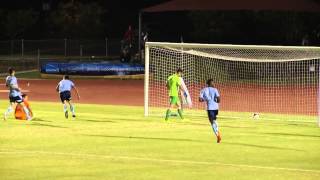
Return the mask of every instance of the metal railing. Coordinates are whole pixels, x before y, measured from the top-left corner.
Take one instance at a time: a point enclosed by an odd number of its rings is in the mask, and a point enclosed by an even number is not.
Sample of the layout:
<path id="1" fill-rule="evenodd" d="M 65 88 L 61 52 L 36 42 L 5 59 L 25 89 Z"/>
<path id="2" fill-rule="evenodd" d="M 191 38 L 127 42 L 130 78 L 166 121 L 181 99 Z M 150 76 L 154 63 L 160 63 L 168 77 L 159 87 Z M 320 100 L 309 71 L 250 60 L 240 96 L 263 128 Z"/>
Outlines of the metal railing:
<path id="1" fill-rule="evenodd" d="M 24 39 L 0 41 L 0 73 L 6 72 L 8 67 L 13 66 L 18 70 L 23 70 L 38 69 L 40 59 L 71 60 L 92 59 L 99 60 L 97 59 L 106 60 L 120 60 L 121 56 L 121 52 L 123 45 L 121 39 L 111 39 L 107 38 L 95 40 L 78 40 L 70 39 L 64 38 L 66 39 L 57 39 L 35 40 L 28 40 Z M 132 55 L 137 53 L 138 49 L 134 43 Z"/>

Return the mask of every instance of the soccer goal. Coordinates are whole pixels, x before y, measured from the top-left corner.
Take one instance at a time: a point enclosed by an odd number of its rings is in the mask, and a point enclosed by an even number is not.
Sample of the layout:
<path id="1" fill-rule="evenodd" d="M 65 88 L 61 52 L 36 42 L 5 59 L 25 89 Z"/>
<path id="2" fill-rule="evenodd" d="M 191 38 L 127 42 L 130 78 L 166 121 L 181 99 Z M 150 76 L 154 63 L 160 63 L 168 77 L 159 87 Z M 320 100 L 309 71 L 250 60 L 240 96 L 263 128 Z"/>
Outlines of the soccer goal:
<path id="1" fill-rule="evenodd" d="M 234 112 L 246 112 L 270 114 L 278 114 L 293 119 L 297 117 L 307 117 L 313 119 L 317 119 L 318 115 L 319 93 L 319 79 L 320 47 L 276 46 L 236 45 L 208 44 L 173 43 L 147 42 L 145 48 L 145 92 L 144 96 L 145 116 L 152 115 L 154 109 L 165 109 L 168 105 L 168 93 L 165 85 L 167 77 L 174 73 L 176 69 L 180 67 L 184 70 L 183 78 L 193 101 L 193 109 L 204 109 L 204 104 L 198 102 L 199 90 L 204 87 L 207 79 L 213 78 L 216 86 L 220 92 L 221 96 L 220 110 Z M 319 119 L 318 123 L 320 127 Z"/>

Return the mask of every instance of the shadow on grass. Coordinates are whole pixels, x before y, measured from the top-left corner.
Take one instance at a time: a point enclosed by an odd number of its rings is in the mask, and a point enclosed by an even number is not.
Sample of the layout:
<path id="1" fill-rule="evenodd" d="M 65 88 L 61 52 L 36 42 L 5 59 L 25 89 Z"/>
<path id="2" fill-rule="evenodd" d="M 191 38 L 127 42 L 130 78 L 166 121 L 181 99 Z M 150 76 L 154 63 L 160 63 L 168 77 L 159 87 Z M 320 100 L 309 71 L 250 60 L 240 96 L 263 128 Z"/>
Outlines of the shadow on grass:
<path id="1" fill-rule="evenodd" d="M 253 144 L 240 143 L 234 142 L 221 142 L 224 144 L 239 146 L 255 147 L 256 148 L 270 149 L 281 150 L 289 150 L 301 152 L 305 152 L 303 150 L 291 148 L 278 147 L 274 146 L 257 145 Z"/>
<path id="2" fill-rule="evenodd" d="M 41 118 L 33 118 L 32 121 L 35 122 L 33 121 L 37 122 L 39 121 L 42 122 L 52 122 L 52 121 L 40 119 Z"/>
<path id="3" fill-rule="evenodd" d="M 257 128 L 255 127 L 241 126 L 235 126 L 225 125 L 221 125 L 222 128 L 226 127 L 227 128 L 234 128 L 239 129 L 237 128 L 244 129 L 248 129 Z"/>
<path id="4" fill-rule="evenodd" d="M 285 133 L 261 133 L 264 134 L 269 135 L 284 136 L 292 136 L 305 137 L 309 137 L 320 138 L 320 135 L 314 135 L 300 134 Z"/>
<path id="5" fill-rule="evenodd" d="M 129 136 L 120 136 L 104 135 L 95 135 L 85 134 L 81 134 L 84 136 L 95 137 L 112 138 L 129 139 L 133 139 L 150 140 L 158 140 L 169 141 L 173 141 L 190 142 L 206 142 L 204 141 L 190 139 L 186 139 L 172 138 L 167 138 L 151 137 L 145 137 Z"/>
<path id="6" fill-rule="evenodd" d="M 47 127 L 60 128 L 66 128 L 68 127 L 54 125 L 46 124 L 39 123 L 35 122 L 34 122 L 31 124 L 28 125 L 35 126 L 42 126 Z"/>
<path id="7" fill-rule="evenodd" d="M 117 123 L 115 121 L 107 120 L 96 120 L 82 119 L 78 119 L 81 121 L 93 122 L 104 123 Z"/>
<path id="8" fill-rule="evenodd" d="M 305 122 L 310 124 L 296 123 L 289 123 L 284 125 L 293 126 L 298 126 L 302 127 L 300 126 L 307 127 L 314 127 L 314 124 L 313 123 Z"/>
<path id="9" fill-rule="evenodd" d="M 243 129 L 252 129 L 257 127 L 242 126 L 235 126 L 225 125 L 221 125 L 218 127 L 224 128 L 228 128 Z M 206 123 L 202 123 L 198 122 L 200 123 L 194 122 L 184 122 L 186 125 L 191 125 L 202 126 L 206 126 L 211 127 L 209 121 Z M 182 123 L 183 121 L 183 120 L 181 121 Z"/>

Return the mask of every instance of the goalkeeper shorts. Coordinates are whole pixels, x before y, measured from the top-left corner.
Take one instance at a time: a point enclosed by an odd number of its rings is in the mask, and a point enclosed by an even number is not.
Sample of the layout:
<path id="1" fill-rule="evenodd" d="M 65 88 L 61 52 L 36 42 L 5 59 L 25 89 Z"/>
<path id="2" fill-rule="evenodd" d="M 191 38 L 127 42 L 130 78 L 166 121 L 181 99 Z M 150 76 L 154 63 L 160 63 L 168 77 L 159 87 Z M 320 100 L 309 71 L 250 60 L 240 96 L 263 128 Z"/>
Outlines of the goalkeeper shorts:
<path id="1" fill-rule="evenodd" d="M 178 96 L 170 96 L 170 104 L 173 105 L 173 104 L 176 105 L 180 105 L 180 100 Z"/>

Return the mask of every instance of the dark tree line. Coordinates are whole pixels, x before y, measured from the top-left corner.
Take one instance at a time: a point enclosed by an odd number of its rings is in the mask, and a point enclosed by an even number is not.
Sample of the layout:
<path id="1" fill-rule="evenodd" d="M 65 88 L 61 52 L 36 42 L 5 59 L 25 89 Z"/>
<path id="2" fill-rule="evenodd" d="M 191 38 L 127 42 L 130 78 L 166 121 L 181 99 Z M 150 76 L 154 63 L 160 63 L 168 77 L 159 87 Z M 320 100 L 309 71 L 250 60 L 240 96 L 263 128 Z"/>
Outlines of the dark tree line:
<path id="1" fill-rule="evenodd" d="M 55 38 L 56 37 L 91 38 L 99 36 L 103 36 L 104 28 L 103 16 L 105 12 L 105 9 L 97 3 L 91 2 L 83 3 L 78 1 L 71 0 L 67 1 L 61 1 L 55 9 L 46 9 L 36 10 L 32 8 L 24 9 L 0 9 L 0 25 L 2 30 L 0 34 L 1 39 L 13 39 L 30 37 L 31 38 L 37 37 L 39 38 L 44 37 L 46 38 L 51 37 Z"/>
<path id="2" fill-rule="evenodd" d="M 288 12 L 258 11 L 220 11 L 216 12 L 191 12 L 147 13 L 143 13 L 143 31 L 148 31 L 150 41 L 173 41 L 177 42 L 182 40 L 186 42 L 221 43 L 246 44 L 270 44 L 293 45 L 300 45 L 304 38 L 309 45 L 320 45 L 320 13 Z M 64 38 L 85 39 L 91 39 L 108 37 L 113 38 L 121 38 L 129 25 L 132 25 L 136 35 L 138 27 L 138 14 L 139 10 L 146 6 L 161 2 L 163 0 L 151 0 L 129 1 L 122 0 L 114 1 L 98 0 L 94 1 L 86 0 L 43 0 L 39 2 L 54 2 L 51 7 L 47 7 L 45 3 L 37 7 L 33 5 L 27 6 L 23 4 L 18 8 L 10 8 L 0 7 L 0 40 L 15 39 L 19 39 L 23 38 L 28 39 Z M 30 2 L 36 2 L 36 0 L 30 0 Z M 320 0 L 314 0 L 320 2 Z"/>
<path id="3" fill-rule="evenodd" d="M 189 35 L 193 39 L 198 39 L 199 41 L 210 42 L 238 43 L 263 44 L 273 44 L 296 45 L 301 44 L 303 39 L 307 40 L 306 44 L 313 45 L 320 45 L 320 13 L 287 12 L 257 11 L 259 12 L 251 11 L 235 11 L 233 12 L 193 12 L 188 14 L 193 25 L 193 29 Z"/>

